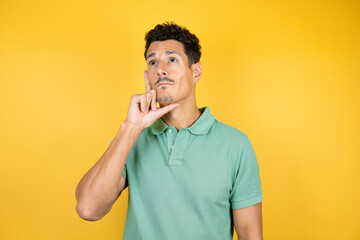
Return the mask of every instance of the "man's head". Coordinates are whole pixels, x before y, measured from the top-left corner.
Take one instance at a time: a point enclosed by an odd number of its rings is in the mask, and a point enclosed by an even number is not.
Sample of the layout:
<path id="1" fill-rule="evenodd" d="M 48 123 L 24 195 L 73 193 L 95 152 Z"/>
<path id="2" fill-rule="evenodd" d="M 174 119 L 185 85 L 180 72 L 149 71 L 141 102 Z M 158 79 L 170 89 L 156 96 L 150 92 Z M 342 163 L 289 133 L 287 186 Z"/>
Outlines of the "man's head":
<path id="1" fill-rule="evenodd" d="M 202 68 L 199 61 L 201 56 L 199 40 L 195 35 L 190 33 L 187 29 L 173 23 L 165 23 L 158 25 L 147 33 L 145 38 L 146 42 L 145 51 L 144 55 L 147 62 L 147 66 L 148 70 L 145 72 L 145 76 L 149 81 L 151 88 L 157 90 L 157 101 L 162 105 L 167 105 L 175 102 L 192 101 L 195 103 L 195 84 L 199 79 L 202 72 Z M 158 86 L 167 82 L 169 85 Z"/>
<path id="2" fill-rule="evenodd" d="M 144 56 L 146 60 L 147 59 L 146 55 L 149 47 L 153 42 L 157 41 L 161 41 L 173 39 L 183 44 L 184 48 L 184 51 L 188 58 L 189 68 L 194 63 L 199 62 L 201 55 L 201 47 L 199 43 L 199 39 L 187 29 L 178 25 L 174 23 L 168 22 L 164 22 L 166 23 L 156 25 L 155 28 L 146 33 L 145 39 L 146 43 Z"/>

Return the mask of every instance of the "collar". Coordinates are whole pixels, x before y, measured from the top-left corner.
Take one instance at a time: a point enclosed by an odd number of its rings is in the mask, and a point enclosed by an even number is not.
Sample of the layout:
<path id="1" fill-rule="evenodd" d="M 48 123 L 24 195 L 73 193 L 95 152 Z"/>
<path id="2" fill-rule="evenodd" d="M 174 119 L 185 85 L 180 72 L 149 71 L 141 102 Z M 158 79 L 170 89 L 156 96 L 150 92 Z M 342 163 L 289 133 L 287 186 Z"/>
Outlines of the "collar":
<path id="1" fill-rule="evenodd" d="M 209 107 L 207 106 L 208 107 L 199 108 L 199 110 L 202 114 L 200 116 L 196 121 L 191 127 L 187 128 L 192 134 L 198 135 L 207 134 L 215 120 L 215 118 L 211 113 Z M 160 118 L 159 118 L 150 126 L 151 130 L 154 135 L 162 134 L 169 126 L 165 124 L 165 122 Z"/>

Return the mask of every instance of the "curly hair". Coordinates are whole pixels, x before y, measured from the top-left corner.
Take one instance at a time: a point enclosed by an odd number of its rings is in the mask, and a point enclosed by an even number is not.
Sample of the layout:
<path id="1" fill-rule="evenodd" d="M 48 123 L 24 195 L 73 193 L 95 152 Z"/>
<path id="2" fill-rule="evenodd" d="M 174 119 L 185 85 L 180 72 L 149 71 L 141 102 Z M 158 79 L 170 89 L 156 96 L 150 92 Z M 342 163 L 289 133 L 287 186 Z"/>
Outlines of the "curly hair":
<path id="1" fill-rule="evenodd" d="M 178 41 L 182 43 L 184 47 L 184 51 L 188 58 L 189 66 L 190 68 L 193 63 L 199 62 L 201 55 L 201 50 L 200 52 L 201 47 L 199 43 L 199 39 L 186 28 L 178 25 L 173 22 L 164 22 L 166 23 L 156 25 L 155 28 L 147 32 L 145 36 L 146 43 L 144 56 L 146 60 L 146 54 L 151 43 L 157 41 L 163 41 L 172 39 Z"/>

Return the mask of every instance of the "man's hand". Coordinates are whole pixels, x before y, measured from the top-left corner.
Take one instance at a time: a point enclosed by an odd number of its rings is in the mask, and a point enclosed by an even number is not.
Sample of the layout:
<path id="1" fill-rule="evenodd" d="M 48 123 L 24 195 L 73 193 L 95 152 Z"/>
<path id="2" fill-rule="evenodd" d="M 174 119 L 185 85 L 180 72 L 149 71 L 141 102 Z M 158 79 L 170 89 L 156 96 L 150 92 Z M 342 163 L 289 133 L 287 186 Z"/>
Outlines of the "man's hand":
<path id="1" fill-rule="evenodd" d="M 152 125 L 156 120 L 176 107 L 180 104 L 175 103 L 165 106 L 161 108 L 157 108 L 156 94 L 156 90 L 151 88 L 150 82 L 148 80 L 146 71 L 144 71 L 145 85 L 146 93 L 142 94 L 133 94 L 131 97 L 130 104 L 128 109 L 128 113 L 125 122 L 129 122 L 138 125 L 142 130 Z"/>

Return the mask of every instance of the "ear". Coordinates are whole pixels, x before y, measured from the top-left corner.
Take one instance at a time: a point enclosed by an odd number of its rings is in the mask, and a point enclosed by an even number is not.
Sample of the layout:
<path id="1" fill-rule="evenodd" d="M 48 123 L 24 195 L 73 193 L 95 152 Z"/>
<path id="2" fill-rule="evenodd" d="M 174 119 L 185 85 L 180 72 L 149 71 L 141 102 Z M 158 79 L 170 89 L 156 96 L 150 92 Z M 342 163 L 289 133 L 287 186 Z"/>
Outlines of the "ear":
<path id="1" fill-rule="evenodd" d="M 193 83 L 196 83 L 200 78 L 202 74 L 202 66 L 200 62 L 196 62 L 198 63 L 194 63 L 192 66 L 193 74 Z"/>

